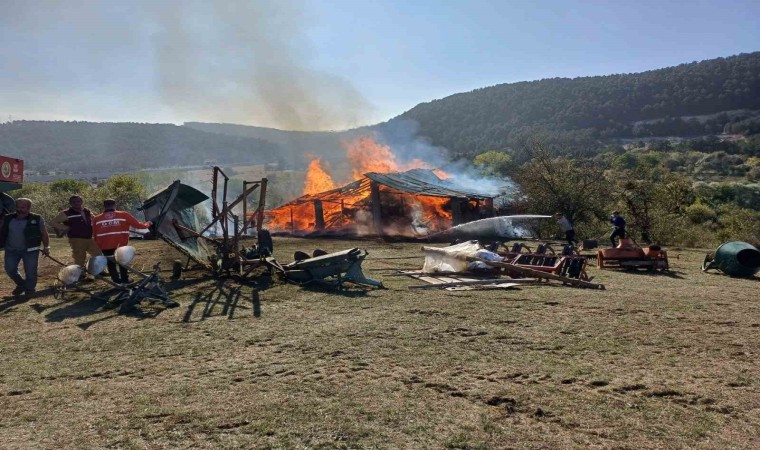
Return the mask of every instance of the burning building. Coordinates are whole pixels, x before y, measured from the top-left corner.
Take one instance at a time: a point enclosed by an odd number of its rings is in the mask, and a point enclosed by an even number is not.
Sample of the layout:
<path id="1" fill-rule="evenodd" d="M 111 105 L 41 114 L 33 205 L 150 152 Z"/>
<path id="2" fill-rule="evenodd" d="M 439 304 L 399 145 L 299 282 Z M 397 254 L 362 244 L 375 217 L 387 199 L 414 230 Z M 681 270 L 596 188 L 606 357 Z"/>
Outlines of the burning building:
<path id="1" fill-rule="evenodd" d="M 493 200 L 496 194 L 485 194 L 475 189 L 464 187 L 447 178 L 438 177 L 439 172 L 428 169 L 412 169 L 402 172 L 366 172 L 358 179 L 341 187 L 304 195 L 286 204 L 266 212 L 266 225 L 270 231 L 300 235 L 318 234 L 423 237 L 462 223 L 493 216 Z"/>

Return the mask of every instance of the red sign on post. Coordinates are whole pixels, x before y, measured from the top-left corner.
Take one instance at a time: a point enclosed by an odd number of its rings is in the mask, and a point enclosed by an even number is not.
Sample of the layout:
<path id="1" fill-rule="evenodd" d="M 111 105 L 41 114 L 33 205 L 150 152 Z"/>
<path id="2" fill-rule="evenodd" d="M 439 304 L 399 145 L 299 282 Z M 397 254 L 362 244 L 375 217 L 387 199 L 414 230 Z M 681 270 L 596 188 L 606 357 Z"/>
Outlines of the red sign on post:
<path id="1" fill-rule="evenodd" d="M 24 164 L 22 160 L 8 157 L 0 156 L 0 181 L 3 181 L 19 183 L 23 183 L 23 168 Z"/>

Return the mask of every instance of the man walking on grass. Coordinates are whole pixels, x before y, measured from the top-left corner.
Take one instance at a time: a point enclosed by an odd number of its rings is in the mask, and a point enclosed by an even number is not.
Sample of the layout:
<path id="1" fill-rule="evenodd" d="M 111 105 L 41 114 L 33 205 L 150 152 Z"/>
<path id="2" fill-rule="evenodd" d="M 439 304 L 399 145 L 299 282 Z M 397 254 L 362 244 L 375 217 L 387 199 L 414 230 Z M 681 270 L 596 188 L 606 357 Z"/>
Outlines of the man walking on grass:
<path id="1" fill-rule="evenodd" d="M 12 293 L 15 297 L 24 294 L 26 298 L 32 298 L 36 292 L 38 263 L 40 250 L 44 255 L 49 255 L 49 236 L 45 226 L 44 220 L 41 216 L 31 212 L 32 204 L 31 200 L 27 198 L 18 198 L 16 202 L 16 212 L 6 215 L 0 226 L 0 248 L 5 248 L 4 263 L 4 269 L 16 286 Z M 25 279 L 18 271 L 19 263 L 23 261 Z"/>
<path id="2" fill-rule="evenodd" d="M 93 239 L 93 216 L 90 210 L 83 206 L 83 198 L 76 194 L 71 196 L 69 200 L 70 208 L 62 211 L 58 214 L 52 222 L 52 225 L 57 232 L 65 233 L 72 251 L 72 256 L 75 264 L 84 268 L 87 254 L 91 256 L 97 256 L 102 254 L 98 246 Z"/>
<path id="3" fill-rule="evenodd" d="M 566 216 L 559 212 L 556 212 L 554 216 L 561 230 L 565 235 L 565 237 L 569 245 L 574 246 L 577 242 L 575 233 L 574 228 L 572 224 Z"/>
<path id="4" fill-rule="evenodd" d="M 141 222 L 126 211 L 120 211 L 116 210 L 116 203 L 113 199 L 108 199 L 103 202 L 104 212 L 94 217 L 94 237 L 97 244 L 105 256 L 113 257 L 117 248 L 128 245 L 129 239 L 130 227 L 138 229 L 145 229 L 150 228 L 151 222 Z M 124 284 L 129 282 L 127 269 L 120 267 L 118 273 L 116 263 L 109 257 L 108 264 L 108 272 L 113 282 Z"/>
<path id="5" fill-rule="evenodd" d="M 615 236 L 621 239 L 625 239 L 626 235 L 626 223 L 625 219 L 621 216 L 619 211 L 613 211 L 609 222 L 613 225 L 613 230 L 609 237 L 612 244 L 612 247 L 616 247 Z"/>

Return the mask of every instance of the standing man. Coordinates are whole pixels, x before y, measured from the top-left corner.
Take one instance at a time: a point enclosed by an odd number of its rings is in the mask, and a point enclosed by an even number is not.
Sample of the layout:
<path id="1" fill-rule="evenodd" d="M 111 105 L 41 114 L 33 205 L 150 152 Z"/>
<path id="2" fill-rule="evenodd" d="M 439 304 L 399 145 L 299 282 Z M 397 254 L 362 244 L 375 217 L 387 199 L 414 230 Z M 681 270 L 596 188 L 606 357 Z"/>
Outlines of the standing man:
<path id="1" fill-rule="evenodd" d="M 87 208 L 83 206 L 83 200 L 80 195 L 76 194 L 71 196 L 69 200 L 70 208 L 62 211 L 58 214 L 52 222 L 52 225 L 57 232 L 65 233 L 72 251 L 72 256 L 76 265 L 85 267 L 86 255 L 97 256 L 102 254 L 99 248 L 93 238 L 93 217 L 91 211 Z"/>
<path id="2" fill-rule="evenodd" d="M 616 247 L 615 237 L 619 237 L 620 239 L 624 239 L 626 235 L 625 230 L 626 222 L 622 216 L 621 217 L 619 211 L 613 211 L 610 220 L 613 226 L 613 230 L 609 237 L 612 243 L 612 247 Z"/>
<path id="3" fill-rule="evenodd" d="M 128 245 L 129 239 L 130 227 L 137 228 L 150 228 L 151 222 L 140 222 L 130 214 L 128 212 L 116 210 L 116 203 L 113 199 L 108 199 L 103 202 L 104 212 L 94 217 L 94 238 L 103 255 L 113 257 L 117 248 Z M 116 264 L 110 257 L 108 260 L 108 271 L 111 278 L 115 283 L 129 283 L 127 268 L 120 267 L 118 273 Z"/>
<path id="4" fill-rule="evenodd" d="M 26 298 L 32 298 L 36 292 L 38 262 L 40 249 L 45 255 L 49 255 L 49 236 L 44 223 L 44 219 L 39 215 L 31 213 L 32 201 L 27 198 L 20 198 L 16 200 L 16 212 L 5 215 L 0 228 L 0 248 L 5 248 L 4 263 L 4 270 L 16 285 L 12 292 L 15 297 L 24 294 Z M 24 271 L 26 278 L 22 277 L 18 270 L 18 265 L 23 260 Z"/>
<path id="5" fill-rule="evenodd" d="M 574 246 L 577 241 L 576 238 L 574 228 L 572 224 L 566 216 L 559 212 L 555 213 L 555 218 L 562 232 L 564 232 L 567 241 L 569 245 Z"/>

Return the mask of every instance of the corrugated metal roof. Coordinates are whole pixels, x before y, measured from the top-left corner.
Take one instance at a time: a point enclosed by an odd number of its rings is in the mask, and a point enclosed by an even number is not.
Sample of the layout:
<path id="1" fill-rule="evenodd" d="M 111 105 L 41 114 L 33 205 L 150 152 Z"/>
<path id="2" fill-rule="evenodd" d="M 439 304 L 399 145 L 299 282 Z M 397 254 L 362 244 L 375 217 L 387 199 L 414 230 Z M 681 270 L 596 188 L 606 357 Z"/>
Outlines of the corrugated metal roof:
<path id="1" fill-rule="evenodd" d="M 480 199 L 491 198 L 497 196 L 497 193 L 490 194 L 478 191 L 474 191 L 447 180 L 441 180 L 434 174 L 432 170 L 422 169 L 415 169 L 400 173 L 365 173 L 366 177 L 378 183 L 399 191 L 414 194 L 441 197 L 454 197 Z"/>

